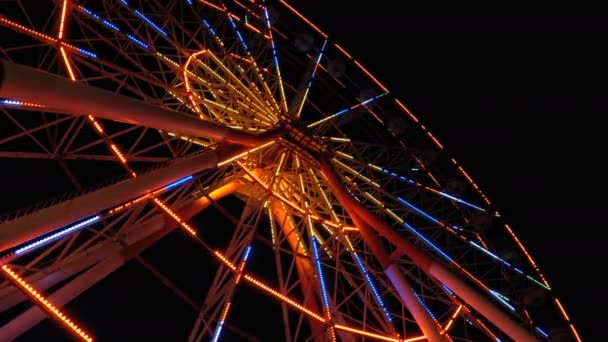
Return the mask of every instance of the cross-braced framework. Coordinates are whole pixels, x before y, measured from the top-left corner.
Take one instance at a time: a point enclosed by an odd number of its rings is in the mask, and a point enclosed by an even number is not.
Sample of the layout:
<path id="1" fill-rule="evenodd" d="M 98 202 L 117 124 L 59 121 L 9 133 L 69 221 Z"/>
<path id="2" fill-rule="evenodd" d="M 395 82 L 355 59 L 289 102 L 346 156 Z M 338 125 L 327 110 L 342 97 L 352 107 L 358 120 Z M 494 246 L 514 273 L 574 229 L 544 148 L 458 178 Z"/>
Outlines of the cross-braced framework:
<path id="1" fill-rule="evenodd" d="M 0 158 L 4 170 L 44 173 L 37 191 L 20 194 L 12 183 L 4 197 L 15 199 L 0 218 L 0 247 L 4 280 L 0 284 L 0 340 L 12 340 L 33 328 L 46 317 L 57 321 L 76 337 L 91 341 L 96 334 L 86 316 L 71 317 L 66 305 L 127 263 L 138 263 L 192 310 L 191 329 L 183 334 L 191 341 L 230 339 L 260 340 L 269 336 L 284 340 L 475 341 L 481 340 L 554 341 L 580 340 L 571 321 L 530 255 L 473 180 L 423 124 L 370 73 L 329 36 L 284 1 L 236 0 L 173 0 L 33 1 L 18 0 L 0 2 Z M 195 292 L 164 273 L 142 254 L 168 235 L 183 234 L 207 256 L 207 262 L 182 261 L 203 277 Z M 253 328 L 245 311 L 272 321 L 272 332 Z M 29 299 L 31 306 L 19 305 Z"/>

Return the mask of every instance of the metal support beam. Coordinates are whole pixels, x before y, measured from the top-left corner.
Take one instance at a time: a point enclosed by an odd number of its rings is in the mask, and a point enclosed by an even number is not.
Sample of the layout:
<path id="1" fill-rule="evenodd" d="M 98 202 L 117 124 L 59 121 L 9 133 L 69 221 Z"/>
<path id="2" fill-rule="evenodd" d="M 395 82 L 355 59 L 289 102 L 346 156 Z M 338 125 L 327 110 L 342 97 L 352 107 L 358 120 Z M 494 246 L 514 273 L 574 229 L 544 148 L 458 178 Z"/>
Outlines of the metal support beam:
<path id="1" fill-rule="evenodd" d="M 335 195 L 350 215 L 358 217 L 400 249 L 426 273 L 447 286 L 473 308 L 485 317 L 506 334 L 515 340 L 525 342 L 538 340 L 535 336 L 473 288 L 427 254 L 409 241 L 401 234 L 396 231 L 352 197 L 336 173 L 328 160 L 321 157 L 320 167 Z"/>
<path id="2" fill-rule="evenodd" d="M 95 214 L 101 211 L 118 205 L 178 180 L 206 169 L 216 167 L 219 158 L 217 152 L 210 151 L 199 155 L 179 161 L 166 167 L 123 181 L 35 212 L 31 214 L 0 224 L 0 251 L 22 243 L 58 228 L 72 223 Z M 235 154 L 242 152 L 243 148 L 235 149 Z"/>
<path id="3" fill-rule="evenodd" d="M 362 219 L 355 215 L 350 215 L 357 226 L 362 237 L 376 258 L 384 269 L 386 275 L 397 291 L 402 302 L 413 316 L 416 321 L 429 342 L 447 342 L 446 338 L 440 334 L 439 326 L 425 310 L 415 296 L 413 291 L 408 281 L 400 271 L 397 265 L 391 260 L 389 255 L 385 248 L 371 230 L 371 229 Z"/>
<path id="4" fill-rule="evenodd" d="M 77 116 L 86 114 L 101 118 L 173 132 L 183 135 L 208 138 L 217 141 L 225 141 L 248 146 L 257 146 L 277 138 L 281 134 L 277 131 L 272 134 L 256 136 L 248 133 L 209 122 L 203 121 L 196 117 L 114 93 L 82 83 L 72 81 L 66 78 L 0 59 L 0 97 L 34 103 L 44 106 L 46 111 Z"/>

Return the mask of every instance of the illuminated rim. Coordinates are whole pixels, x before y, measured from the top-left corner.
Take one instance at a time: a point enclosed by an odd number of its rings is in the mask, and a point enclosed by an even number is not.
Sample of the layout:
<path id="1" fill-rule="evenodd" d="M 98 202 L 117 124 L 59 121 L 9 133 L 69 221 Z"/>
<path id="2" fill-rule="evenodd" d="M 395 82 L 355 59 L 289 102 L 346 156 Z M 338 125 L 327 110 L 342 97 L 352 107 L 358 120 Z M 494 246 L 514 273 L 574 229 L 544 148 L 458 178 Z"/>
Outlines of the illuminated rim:
<path id="1" fill-rule="evenodd" d="M 388 341 L 505 339 L 510 334 L 476 311 L 476 307 L 387 239 L 378 240 L 391 256 L 390 266 L 378 255 L 333 190 L 330 177 L 316 158 L 324 155 L 355 200 L 379 217 L 438 265 L 452 271 L 536 338 L 544 341 L 564 333 L 580 341 L 573 324 L 525 247 L 463 167 L 454 158 L 446 158 L 443 144 L 386 87 L 330 37 L 283 0 L 270 4 L 254 0 L 228 2 L 179 0 L 171 3 L 117 0 L 105 0 L 91 8 L 66 0 L 37 5 L 49 7 L 43 19 L 18 0 L 8 2 L 0 16 L 3 58 L 167 108 L 255 135 L 283 128 L 287 133 L 281 138 L 225 156 L 211 169 L 191 174 L 95 212 L 3 252 L 2 270 L 7 280 L 0 288 L 0 300 L 12 297 L 11 284 L 80 339 L 91 340 L 95 332 L 86 332 L 58 309 L 71 299 L 55 304 L 34 288 L 46 273 L 73 259 L 85 264 L 84 251 L 105 248 L 118 236 L 137 237 L 144 224 L 167 216 L 166 231 L 179 226 L 219 264 L 206 297 L 217 299 L 196 305 L 200 315 L 191 333 L 190 340 L 209 339 L 216 341 L 226 334 L 238 334 L 238 327 L 228 327 L 236 292 L 245 284 L 280 304 L 288 317 L 298 322 L 282 321 L 287 339 L 320 332 L 333 340 L 355 336 Z M 79 118 L 55 114 L 43 104 L 16 98 L 0 98 L 2 115 L 12 126 L 0 135 L 0 153 L 4 158 L 58 159 L 81 193 L 87 193 L 65 160 L 86 160 L 99 167 L 114 159 L 120 167 L 120 172 L 99 170 L 99 180 L 124 174 L 121 180 L 133 178 L 202 154 L 229 148 L 223 142 L 159 129 L 120 124 L 88 115 Z M 235 223 L 230 246 L 221 251 L 204 240 L 204 228 L 190 220 L 187 208 L 203 209 L 231 193 L 246 203 L 242 213 L 226 213 Z M 264 234 L 277 260 L 292 266 L 292 276 L 275 275 L 277 284 L 266 281 L 246 262 L 256 258 L 256 248 L 265 248 L 255 234 Z M 392 275 L 401 274 L 423 313 L 410 313 Z M 3 215 L 0 222 L 5 225 L 73 197 Z M 52 130 L 61 131 L 64 139 L 42 141 L 37 134 Z M 25 117 L 26 110 L 46 119 L 41 123 Z M 88 289 L 78 277 L 67 284 Z M 102 257 L 86 267 L 98 267 L 108 261 Z M 58 145 L 63 148 L 60 158 L 48 146 Z M 425 336 L 424 331 L 434 330 L 441 337 Z M 162 279 L 153 266 L 145 266 Z M 86 317 L 76 319 L 86 327 Z M 0 86 L 5 77 L 0 67 Z M 96 135 L 84 131 L 86 124 Z M 227 286 L 219 279 L 231 279 Z"/>

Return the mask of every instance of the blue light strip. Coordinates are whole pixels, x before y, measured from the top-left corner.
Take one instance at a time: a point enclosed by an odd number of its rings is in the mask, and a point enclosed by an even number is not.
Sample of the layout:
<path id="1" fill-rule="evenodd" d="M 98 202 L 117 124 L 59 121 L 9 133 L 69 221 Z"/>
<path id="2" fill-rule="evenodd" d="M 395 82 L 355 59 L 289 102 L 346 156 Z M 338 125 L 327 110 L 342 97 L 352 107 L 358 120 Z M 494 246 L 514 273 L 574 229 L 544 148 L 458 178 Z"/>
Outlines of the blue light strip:
<path id="1" fill-rule="evenodd" d="M 190 0 L 186 0 L 187 4 L 190 6 L 192 6 L 192 1 Z"/>
<path id="2" fill-rule="evenodd" d="M 21 106 L 23 102 L 15 100 L 11 100 L 5 99 L 0 102 L 3 104 L 14 106 Z"/>
<path id="3" fill-rule="evenodd" d="M 309 128 L 313 127 L 323 122 L 330 120 L 346 113 L 361 106 L 365 105 L 382 97 L 388 94 L 389 93 L 383 93 L 381 94 L 365 100 L 350 107 L 340 110 L 337 112 L 331 115 L 312 123 L 308 125 L 308 129 Z"/>
<path id="4" fill-rule="evenodd" d="M 207 28 L 214 37 L 216 37 L 216 33 L 215 31 L 207 21 L 206 19 L 203 19 L 203 22 Z"/>
<path id="5" fill-rule="evenodd" d="M 271 45 L 273 57 L 277 74 L 279 81 L 279 87 L 281 96 L 281 100 L 283 104 L 285 112 L 288 110 L 287 105 L 282 78 L 280 71 L 279 62 L 275 44 L 274 39 L 271 39 Z M 264 6 L 265 19 L 267 27 L 269 31 L 269 36 L 272 38 L 272 28 L 270 22 L 268 11 L 266 6 Z"/>
<path id="6" fill-rule="evenodd" d="M 312 86 L 312 82 L 316 74 L 317 69 L 321 61 L 327 42 L 327 39 L 325 39 L 325 40 L 320 51 L 318 56 L 309 81 L 307 85 L 307 88 L 310 88 Z"/>
<path id="7" fill-rule="evenodd" d="M 416 229 L 412 226 L 405 222 L 402 224 L 422 240 L 433 249 L 442 256 L 449 262 L 453 262 L 453 259 L 450 257 L 444 252 L 424 236 Z"/>
<path id="8" fill-rule="evenodd" d="M 317 269 L 318 277 L 320 284 L 320 285 L 322 292 L 324 304 L 325 307 L 328 311 L 330 306 L 324 278 L 321 266 L 318 250 L 318 246 L 316 240 L 317 239 L 313 236 L 312 238 L 313 250 L 315 258 L 315 262 Z"/>
<path id="9" fill-rule="evenodd" d="M 247 45 L 244 40 L 233 19 L 229 14 L 228 18 L 231 24 L 231 25 L 237 34 L 238 37 L 245 51 L 248 52 L 249 50 Z"/>
<path id="10" fill-rule="evenodd" d="M 127 34 L 127 38 L 134 42 L 140 46 L 148 50 L 149 46 L 140 40 L 129 34 Z"/>
<path id="11" fill-rule="evenodd" d="M 483 212 L 486 212 L 486 210 L 480 207 L 470 203 L 461 199 L 440 191 L 435 192 L 436 191 L 432 191 L 434 192 L 444 197 L 470 207 Z M 416 182 L 413 180 L 397 174 L 397 173 L 390 171 L 386 169 L 383 169 L 383 173 L 387 174 L 400 179 L 413 185 L 416 185 Z"/>
<path id="12" fill-rule="evenodd" d="M 137 10 L 133 10 L 135 14 L 146 22 L 151 26 L 158 32 L 165 37 L 168 37 L 168 34 L 153 22 L 149 19 L 143 14 L 141 12 Z"/>
<path id="13" fill-rule="evenodd" d="M 441 225 L 440 221 L 425 212 L 407 201 L 400 197 L 397 197 L 397 199 L 408 207 L 429 220 L 436 224 Z"/>
<path id="14" fill-rule="evenodd" d="M 540 333 L 544 338 L 548 338 L 549 336 L 549 334 L 548 334 L 541 329 L 540 327 L 536 327 L 536 329 L 535 327 L 536 331 Z"/>
<path id="15" fill-rule="evenodd" d="M 341 115 L 351 110 L 370 103 L 388 94 L 389 93 L 383 93 L 370 98 L 365 100 L 355 105 L 351 106 L 351 107 L 338 112 L 339 113 L 337 113 L 333 115 L 337 116 Z"/>
<path id="16" fill-rule="evenodd" d="M 486 254 L 490 256 L 496 260 L 511 268 L 513 266 L 501 258 L 497 256 L 493 253 L 489 251 L 483 247 L 477 244 L 473 241 L 469 241 L 469 243 Z"/>
<path id="17" fill-rule="evenodd" d="M 445 284 L 442 284 L 442 286 L 450 296 L 454 295 L 454 292 L 448 288 Z"/>
<path id="18" fill-rule="evenodd" d="M 251 246 L 248 246 L 245 252 L 243 257 L 243 261 L 246 262 L 248 259 L 249 255 L 251 251 Z"/>
<path id="19" fill-rule="evenodd" d="M 116 26 L 107 20 L 102 20 L 102 23 L 114 30 L 118 32 L 120 32 L 120 29 Z"/>
<path id="20" fill-rule="evenodd" d="M 194 178 L 192 177 L 194 176 L 188 176 L 184 178 L 174 182 L 164 187 L 163 190 L 168 190 L 179 185 L 184 183 Z"/>
<path id="21" fill-rule="evenodd" d="M 474 242 L 469 240 L 469 243 L 475 247 L 479 250 L 490 256 L 496 260 L 500 262 L 509 268 L 523 276 L 524 276 L 531 281 L 539 285 L 547 290 L 550 290 L 546 285 L 540 282 L 529 275 L 526 274 L 522 271 L 516 267 L 515 267 L 503 259 L 481 246 Z"/>
<path id="22" fill-rule="evenodd" d="M 485 212 L 486 210 L 480 207 L 470 203 L 458 198 L 443 192 L 439 191 L 438 194 L 442 196 L 457 202 L 468 206 L 472 208 L 476 209 L 480 211 Z"/>
<path id="23" fill-rule="evenodd" d="M 507 302 L 508 298 L 497 292 L 493 290 L 490 290 L 490 294 L 491 294 L 501 302 L 501 303 L 512 311 L 515 312 L 516 310 L 514 307 Z"/>
<path id="24" fill-rule="evenodd" d="M 53 234 L 41 239 L 17 249 L 14 253 L 20 255 L 27 252 L 51 242 L 85 227 L 99 220 L 102 215 L 97 215 L 86 220 L 68 227 L 60 230 Z"/>
<path id="25" fill-rule="evenodd" d="M 221 333 L 224 324 L 224 320 L 221 320 L 218 324 L 217 329 L 216 327 L 215 333 L 212 339 L 212 342 L 217 342 Z"/>
<path id="26" fill-rule="evenodd" d="M 437 320 L 435 316 L 431 311 L 426 305 L 419 295 L 414 291 L 412 291 L 417 299 L 418 301 L 423 307 L 431 317 L 434 321 L 438 321 Z"/>
<path id="27" fill-rule="evenodd" d="M 108 20 L 104 19 L 101 18 L 101 17 L 85 7 L 81 7 L 82 11 L 111 29 L 117 32 L 120 32 L 120 29 L 115 25 Z"/>
<path id="28" fill-rule="evenodd" d="M 97 55 L 94 53 L 89 51 L 82 48 L 77 48 L 77 52 L 78 51 L 83 54 L 93 58 L 97 58 Z"/>
<path id="29" fill-rule="evenodd" d="M 374 295 L 378 303 L 381 307 L 388 321 L 392 323 L 392 320 L 390 314 L 387 309 L 381 297 L 373 283 L 371 278 L 360 258 L 356 252 L 352 252 L 359 266 L 360 270 L 364 275 L 366 279 L 367 282 L 371 288 Z"/>
<path id="30" fill-rule="evenodd" d="M 338 116 L 343 114 L 349 111 L 350 109 L 351 108 L 348 108 L 341 110 L 331 116 Z"/>
<path id="31" fill-rule="evenodd" d="M 275 45 L 274 40 L 271 40 L 271 45 L 273 56 L 275 63 L 276 68 L 279 69 L 279 64 Z M 266 7 L 264 8 L 266 20 L 268 28 L 271 29 L 271 27 L 269 19 L 269 15 Z"/>
<path id="32" fill-rule="evenodd" d="M 108 20 L 102 18 L 88 9 L 84 7 L 81 7 L 82 11 L 89 15 L 93 18 L 97 20 L 106 26 L 119 33 L 122 33 L 120 29 L 114 24 Z M 142 41 L 138 39 L 134 36 L 130 34 L 126 34 L 126 38 L 134 42 L 139 46 L 145 49 L 149 49 L 149 46 Z M 129 5 L 125 2 L 122 2 L 126 5 Z M 82 52 L 85 53 L 86 55 L 86 52 Z"/>
<path id="33" fill-rule="evenodd" d="M 101 20 L 101 18 L 96 14 L 91 11 L 85 7 L 82 7 L 82 10 L 87 14 L 98 20 Z"/>

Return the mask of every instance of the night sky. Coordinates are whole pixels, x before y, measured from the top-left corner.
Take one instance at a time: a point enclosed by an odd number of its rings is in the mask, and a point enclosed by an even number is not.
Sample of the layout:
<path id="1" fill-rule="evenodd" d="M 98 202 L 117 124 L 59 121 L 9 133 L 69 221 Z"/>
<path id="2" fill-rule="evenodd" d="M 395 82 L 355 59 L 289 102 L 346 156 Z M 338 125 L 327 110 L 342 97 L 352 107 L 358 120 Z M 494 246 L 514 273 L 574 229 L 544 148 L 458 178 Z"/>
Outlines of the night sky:
<path id="1" fill-rule="evenodd" d="M 583 340 L 599 340 L 597 325 L 601 319 L 590 311 L 606 304 L 602 284 L 597 278 L 605 260 L 604 243 L 599 236 L 606 227 L 601 187 L 605 178 L 602 168 L 604 128 L 598 123 L 607 114 L 605 83 L 607 54 L 603 51 L 608 30 L 598 11 L 575 8 L 502 8 L 495 10 L 480 8 L 436 8 L 424 11 L 399 2 L 399 9 L 390 1 L 374 1 L 372 6 L 350 2 L 348 9 L 304 8 L 303 12 L 349 51 L 399 97 L 442 142 L 448 152 L 465 167 L 515 230 L 566 307 Z"/>
<path id="2" fill-rule="evenodd" d="M 599 340 L 597 325 L 602 317 L 590 312 L 607 304 L 599 277 L 606 259 L 600 235 L 606 227 L 601 187 L 604 182 L 602 164 L 603 126 L 598 123 L 606 113 L 605 83 L 607 55 L 604 51 L 607 30 L 597 11 L 585 12 L 571 8 L 552 8 L 541 11 L 524 8 L 511 8 L 499 10 L 450 8 L 421 11 L 394 1 L 348 2 L 348 9 L 327 7 L 327 1 L 310 0 L 292 3 L 365 66 L 408 106 L 445 146 L 447 152 L 464 166 L 514 229 L 530 252 L 567 309 L 583 340 Z M 147 316 L 136 317 L 147 304 L 146 299 L 133 292 L 132 309 L 114 310 L 117 316 L 106 318 L 119 323 L 118 317 L 130 317 L 143 326 Z M 130 276 L 121 278 L 127 288 L 130 277 L 148 278 L 150 286 L 163 287 L 140 267 L 119 270 L 122 275 L 131 272 Z M 100 297 L 96 302 L 80 302 L 98 306 L 101 312 L 112 312 L 111 304 Z M 184 242 L 184 255 L 193 247 Z M 92 332 L 95 336 L 95 326 L 88 322 Z M 100 327 L 113 324 L 100 322 Z M 115 329 L 129 329 L 119 325 Z"/>

